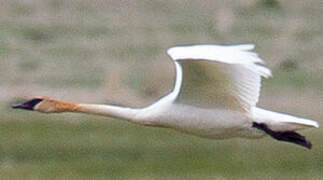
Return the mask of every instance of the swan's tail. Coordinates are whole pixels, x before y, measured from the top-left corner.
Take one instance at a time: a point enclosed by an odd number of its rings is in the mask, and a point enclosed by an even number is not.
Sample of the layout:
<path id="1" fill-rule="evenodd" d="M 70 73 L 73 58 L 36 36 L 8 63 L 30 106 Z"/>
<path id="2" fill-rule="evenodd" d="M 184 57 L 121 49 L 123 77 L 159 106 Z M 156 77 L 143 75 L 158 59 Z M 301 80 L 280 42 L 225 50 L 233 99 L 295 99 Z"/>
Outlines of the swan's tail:
<path id="1" fill-rule="evenodd" d="M 275 131 L 292 131 L 299 130 L 301 129 L 314 127 L 318 129 L 319 125 L 316 121 L 302 118 L 299 118 L 291 115 L 270 111 L 259 108 L 254 108 L 253 111 L 253 115 L 256 123 L 262 123 L 266 124 L 269 128 Z"/>
<path id="2" fill-rule="evenodd" d="M 306 128 L 314 127 L 318 128 L 319 124 L 315 121 L 307 119 L 300 118 L 289 115 L 276 112 L 269 111 L 262 109 L 258 108 L 254 108 L 253 110 L 254 120 L 253 127 L 259 129 L 263 131 L 275 139 L 282 141 L 285 141 L 297 144 L 306 147 L 310 149 L 312 145 L 310 141 L 309 141 L 303 136 L 295 132 L 294 131 Z"/>

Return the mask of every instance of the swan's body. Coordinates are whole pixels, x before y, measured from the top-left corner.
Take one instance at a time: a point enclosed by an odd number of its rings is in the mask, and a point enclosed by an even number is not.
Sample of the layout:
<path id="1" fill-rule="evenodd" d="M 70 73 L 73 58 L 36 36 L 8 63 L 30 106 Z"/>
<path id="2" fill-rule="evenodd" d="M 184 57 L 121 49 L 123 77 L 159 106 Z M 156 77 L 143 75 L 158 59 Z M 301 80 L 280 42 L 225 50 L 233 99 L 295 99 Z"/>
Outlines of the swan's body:
<path id="1" fill-rule="evenodd" d="M 268 134 L 276 139 L 295 143 L 310 148 L 311 143 L 294 131 L 308 127 L 319 127 L 317 122 L 288 115 L 269 111 L 256 107 L 260 91 L 261 83 L 261 76 L 266 78 L 271 76 L 271 71 L 262 65 L 263 62 L 256 53 L 250 51 L 255 47 L 251 45 L 221 46 L 215 45 L 197 45 L 193 46 L 184 46 L 171 48 L 167 51 L 169 56 L 172 58 L 176 69 L 176 78 L 173 90 L 155 103 L 147 107 L 139 109 L 121 107 L 109 105 L 77 104 L 53 100 L 49 98 L 39 97 L 18 105 L 12 107 L 32 110 L 36 110 L 42 112 L 79 112 L 114 117 L 149 126 L 166 127 L 203 137 L 217 139 L 221 139 L 235 137 L 258 138 Z"/>

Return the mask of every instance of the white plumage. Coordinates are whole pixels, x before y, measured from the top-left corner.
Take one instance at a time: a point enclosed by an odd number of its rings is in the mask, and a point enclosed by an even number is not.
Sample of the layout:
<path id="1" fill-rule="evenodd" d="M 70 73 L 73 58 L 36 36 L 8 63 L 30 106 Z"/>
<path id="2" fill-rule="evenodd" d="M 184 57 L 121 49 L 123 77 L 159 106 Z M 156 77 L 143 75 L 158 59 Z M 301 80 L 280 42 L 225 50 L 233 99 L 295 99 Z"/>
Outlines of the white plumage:
<path id="1" fill-rule="evenodd" d="M 262 137 L 265 133 L 256 128 L 252 127 L 254 122 L 266 124 L 271 130 L 278 131 L 293 131 L 308 127 L 319 127 L 317 122 L 288 115 L 269 111 L 256 107 L 260 93 L 261 83 L 261 77 L 267 78 L 271 76 L 271 71 L 267 68 L 263 66 L 263 62 L 256 53 L 249 51 L 254 48 L 254 45 L 247 44 L 245 45 L 226 46 L 212 45 L 179 46 L 168 49 L 167 53 L 174 61 L 177 74 L 174 88 L 172 92 L 162 99 L 144 110 L 144 119 L 150 119 L 151 115 L 156 118 L 150 124 L 158 123 L 162 126 L 173 128 L 182 131 L 205 137 L 214 138 L 244 137 L 253 138 Z"/>
<path id="2" fill-rule="evenodd" d="M 216 74 L 214 73 L 209 75 L 214 79 L 216 78 L 226 82 L 221 85 L 228 85 L 227 89 L 223 90 L 227 87 L 217 87 L 217 91 L 223 89 L 221 96 L 224 92 L 227 96 L 231 96 L 238 101 L 244 110 L 249 111 L 251 107 L 255 106 L 258 100 L 261 84 L 261 76 L 266 77 L 271 76 L 271 71 L 265 67 L 258 64 L 263 64 L 263 62 L 255 53 L 248 51 L 254 48 L 254 45 L 241 45 L 225 47 L 226 46 L 208 45 L 198 45 L 194 46 L 172 47 L 167 51 L 171 58 L 175 61 L 182 63 L 182 61 L 195 61 L 208 66 L 215 65 L 214 70 L 216 70 L 220 73 Z M 209 83 L 208 81 L 203 83 Z"/>
<path id="3" fill-rule="evenodd" d="M 173 60 L 176 71 L 175 85 L 172 91 L 150 106 L 141 109 L 120 107 L 111 105 L 79 104 L 68 103 L 46 98 L 39 97 L 21 104 L 15 105 L 12 107 L 46 112 L 80 112 L 115 117 L 137 123 L 150 126 L 169 127 L 184 132 L 208 138 L 219 139 L 235 137 L 257 138 L 262 137 L 267 134 L 278 140 L 287 141 L 311 148 L 311 143 L 302 136 L 293 131 L 310 127 L 319 127 L 318 123 L 314 121 L 280 113 L 266 110 L 256 107 L 260 92 L 262 77 L 267 78 L 271 76 L 271 71 L 263 65 L 264 63 L 253 50 L 254 46 L 250 44 L 229 46 L 209 45 L 179 46 L 168 49 L 167 53 Z"/>

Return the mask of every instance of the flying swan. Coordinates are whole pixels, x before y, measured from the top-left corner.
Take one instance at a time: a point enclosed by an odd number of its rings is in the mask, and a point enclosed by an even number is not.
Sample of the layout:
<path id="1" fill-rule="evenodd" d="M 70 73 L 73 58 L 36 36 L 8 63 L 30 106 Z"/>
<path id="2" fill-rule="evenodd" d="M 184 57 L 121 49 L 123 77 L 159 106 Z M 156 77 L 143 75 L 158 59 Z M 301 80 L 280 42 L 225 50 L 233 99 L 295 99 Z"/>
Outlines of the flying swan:
<path id="1" fill-rule="evenodd" d="M 171 47 L 167 52 L 173 61 L 176 71 L 175 84 L 172 91 L 148 107 L 140 108 L 121 107 L 112 105 L 90 104 L 79 104 L 60 101 L 46 97 L 37 97 L 19 104 L 12 105 L 13 108 L 38 111 L 45 113 L 75 112 L 107 116 L 125 120 L 146 126 L 163 127 L 171 128 L 183 132 L 206 138 L 217 139 L 221 139 L 237 137 L 250 138 L 259 138 L 268 135 L 277 140 L 282 141 L 291 142 L 310 149 L 312 145 L 306 138 L 294 131 L 306 128 L 314 127 L 318 128 L 319 124 L 315 121 L 311 120 L 271 111 L 256 107 L 260 92 L 262 77 L 267 78 L 271 76 L 271 71 L 263 65 L 264 63 L 253 50 L 255 45 L 249 44 L 227 46 L 213 45 L 203 45 L 181 46 Z"/>

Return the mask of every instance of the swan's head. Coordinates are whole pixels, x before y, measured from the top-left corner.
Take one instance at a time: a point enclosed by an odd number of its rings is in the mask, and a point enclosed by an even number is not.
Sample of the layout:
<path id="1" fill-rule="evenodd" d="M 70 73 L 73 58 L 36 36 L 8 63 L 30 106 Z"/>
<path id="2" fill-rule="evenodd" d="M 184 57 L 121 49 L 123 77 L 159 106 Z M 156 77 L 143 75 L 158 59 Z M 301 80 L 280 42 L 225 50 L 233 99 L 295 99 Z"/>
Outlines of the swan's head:
<path id="1" fill-rule="evenodd" d="M 24 102 L 12 105 L 12 108 L 19 109 L 21 109 L 35 111 L 46 113 L 51 113 L 68 111 L 72 111 L 74 107 L 73 104 L 59 101 L 46 97 L 38 97 L 31 99 Z"/>

